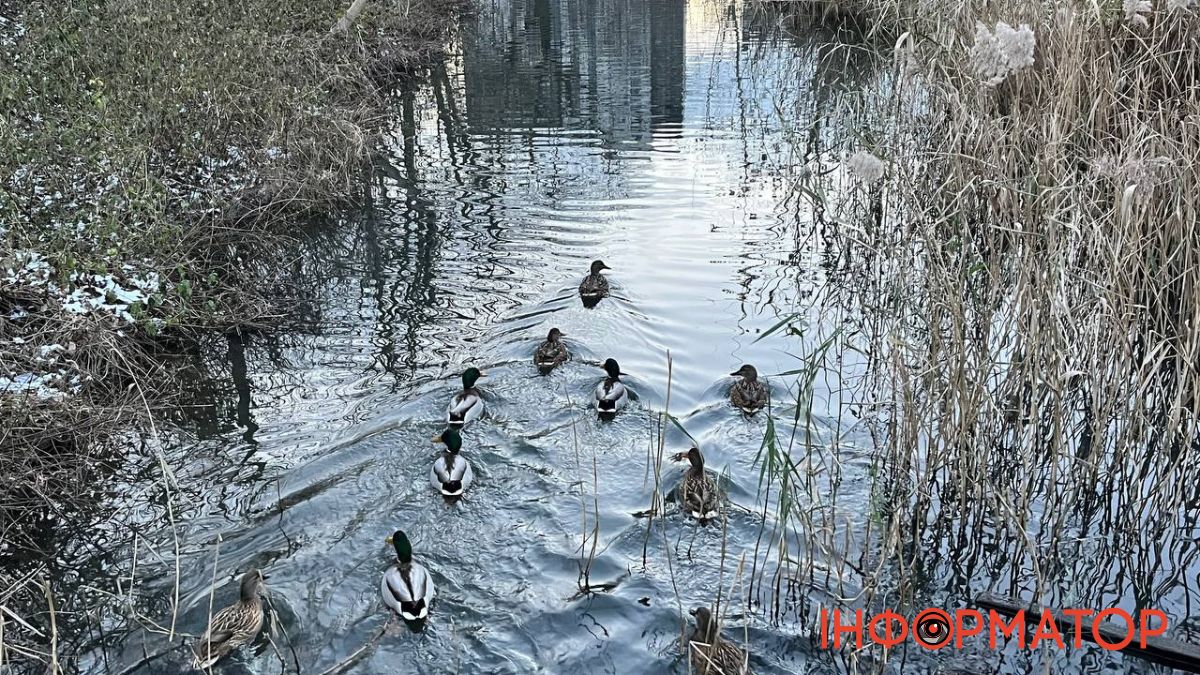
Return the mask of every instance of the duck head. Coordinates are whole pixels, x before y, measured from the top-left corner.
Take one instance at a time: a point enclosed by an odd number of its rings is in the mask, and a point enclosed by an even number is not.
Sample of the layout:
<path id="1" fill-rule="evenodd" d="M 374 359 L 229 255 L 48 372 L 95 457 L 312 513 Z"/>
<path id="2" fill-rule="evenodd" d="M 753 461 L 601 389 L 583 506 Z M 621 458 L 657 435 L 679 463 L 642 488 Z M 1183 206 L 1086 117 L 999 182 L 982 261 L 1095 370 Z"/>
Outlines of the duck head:
<path id="1" fill-rule="evenodd" d="M 256 568 L 252 568 L 242 575 L 240 586 L 240 597 L 243 602 L 250 602 L 257 596 L 266 578 L 264 574 Z"/>
<path id="2" fill-rule="evenodd" d="M 611 379 L 618 380 L 621 373 L 619 365 L 615 359 L 609 358 L 603 363 L 603 368 Z"/>
<path id="3" fill-rule="evenodd" d="M 745 364 L 738 370 L 732 373 L 731 376 L 740 376 L 747 381 L 752 382 L 757 380 L 758 374 L 754 366 L 747 364 Z"/>
<path id="4" fill-rule="evenodd" d="M 387 537 L 386 541 L 393 546 L 396 553 L 397 560 L 405 565 L 412 562 L 412 548 L 409 540 L 405 533 L 401 530 L 396 530 L 393 534 Z"/>
<path id="5" fill-rule="evenodd" d="M 547 341 L 552 343 L 559 341 L 560 338 L 565 335 L 556 327 L 550 329 L 547 337 Z"/>
<path id="6" fill-rule="evenodd" d="M 695 618 L 697 628 L 697 632 L 701 637 L 701 641 L 712 644 L 715 624 L 712 620 L 711 612 L 707 607 L 699 606 L 690 610 L 689 614 Z"/>
<path id="7" fill-rule="evenodd" d="M 590 272 L 592 276 L 599 275 L 601 271 L 606 270 L 612 269 L 606 265 L 602 260 L 596 260 L 591 263 Z"/>
<path id="8" fill-rule="evenodd" d="M 449 452 L 456 453 L 461 449 L 462 439 L 459 431 L 453 427 L 449 427 L 440 434 L 432 439 L 434 443 L 440 443 L 444 444 Z"/>
<path id="9" fill-rule="evenodd" d="M 485 374 L 477 368 L 471 366 L 462 373 L 462 381 L 464 389 L 469 389 L 475 386 L 476 382 Z"/>
<path id="10" fill-rule="evenodd" d="M 673 461 L 678 462 L 688 461 L 693 470 L 702 472 L 704 468 L 704 458 L 700 450 L 696 447 L 692 447 L 689 451 L 676 453 L 672 457 Z"/>

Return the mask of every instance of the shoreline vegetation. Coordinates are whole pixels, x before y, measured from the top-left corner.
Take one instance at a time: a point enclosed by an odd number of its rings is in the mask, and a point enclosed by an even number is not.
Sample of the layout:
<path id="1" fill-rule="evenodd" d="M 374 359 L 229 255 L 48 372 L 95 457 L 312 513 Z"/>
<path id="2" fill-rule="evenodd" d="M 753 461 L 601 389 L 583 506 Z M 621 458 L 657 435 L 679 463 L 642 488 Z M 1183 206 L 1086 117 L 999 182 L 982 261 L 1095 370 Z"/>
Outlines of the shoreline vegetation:
<path id="1" fill-rule="evenodd" d="M 856 133 L 840 141 L 841 171 L 798 177 L 795 191 L 827 233 L 842 276 L 854 282 L 834 291 L 855 323 L 837 337 L 834 352 L 847 349 L 872 356 L 870 382 L 856 400 L 876 435 L 870 520 L 857 526 L 842 523 L 858 514 L 835 503 L 841 473 L 831 470 L 825 495 L 792 503 L 794 530 L 810 549 L 834 548 L 846 562 L 834 574 L 863 579 L 851 607 L 972 606 L 974 590 L 987 589 L 1045 605 L 1105 606 L 1161 603 L 1185 617 L 1188 598 L 1178 590 L 1200 555 L 1195 537 L 1200 490 L 1200 295 L 1200 237 L 1196 197 L 1200 183 L 1200 6 L 1189 0 L 1047 3 L 1013 0 L 948 4 L 887 0 L 881 2 L 767 3 L 770 7 L 857 17 L 853 23 L 894 37 L 890 96 L 844 97 L 830 113 L 854 120 Z M 963 567 L 946 563 L 982 548 L 1005 551 L 1006 568 L 942 586 Z M 872 667 L 883 667 L 890 655 L 881 651 L 859 655 Z M 794 489 L 786 471 L 778 471 L 776 491 Z M 812 576 L 811 560 L 795 564 L 797 573 Z M 827 364 L 824 348 L 807 360 Z"/>
<path id="2" fill-rule="evenodd" d="M 0 527 L 11 553 L 29 541 L 17 538 L 24 515 L 49 510 L 61 514 L 98 473 L 105 451 L 153 428 L 155 416 L 169 407 L 180 357 L 197 353 L 206 336 L 271 327 L 286 319 L 295 299 L 293 262 L 298 225 L 330 218 L 360 195 L 393 87 L 441 55 L 467 6 L 463 0 L 319 0 L 297 4 L 275 0 L 71 2 L 0 2 L 0 380 Z"/>

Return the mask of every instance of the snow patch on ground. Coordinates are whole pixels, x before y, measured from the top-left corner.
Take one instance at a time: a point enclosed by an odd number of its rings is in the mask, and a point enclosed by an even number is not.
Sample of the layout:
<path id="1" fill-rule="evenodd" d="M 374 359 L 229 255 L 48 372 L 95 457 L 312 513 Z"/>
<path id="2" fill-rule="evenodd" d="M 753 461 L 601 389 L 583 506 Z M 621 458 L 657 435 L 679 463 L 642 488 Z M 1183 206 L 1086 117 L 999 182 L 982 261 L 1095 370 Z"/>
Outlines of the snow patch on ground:
<path id="1" fill-rule="evenodd" d="M 25 372 L 14 375 L 0 375 L 0 396 L 7 395 L 32 395 L 43 400 L 60 400 L 79 392 L 81 385 L 81 380 L 79 374 L 72 374 L 64 369 L 59 369 L 48 372 L 40 373 Z"/>
<path id="2" fill-rule="evenodd" d="M 130 266 L 126 265 L 120 278 L 114 275 L 76 272 L 70 274 L 68 287 L 64 288 L 57 283 L 52 265 L 37 252 L 26 251 L 17 253 L 3 271 L 0 280 L 4 284 L 43 291 L 51 305 L 57 305 L 67 312 L 82 315 L 105 314 L 117 317 L 126 325 L 135 323 L 136 319 L 130 312 L 132 305 L 148 303 L 151 296 L 161 291 L 162 281 L 156 272 L 139 273 Z M 10 321 L 27 316 L 27 310 L 19 308 L 9 315 Z"/>

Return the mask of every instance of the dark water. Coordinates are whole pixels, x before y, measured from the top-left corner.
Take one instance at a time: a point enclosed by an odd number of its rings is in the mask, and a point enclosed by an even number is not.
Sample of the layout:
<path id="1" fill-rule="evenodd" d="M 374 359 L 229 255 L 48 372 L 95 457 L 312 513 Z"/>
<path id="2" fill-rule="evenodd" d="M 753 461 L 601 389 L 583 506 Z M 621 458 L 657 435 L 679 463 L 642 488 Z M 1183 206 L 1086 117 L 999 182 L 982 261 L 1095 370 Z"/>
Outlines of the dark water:
<path id="1" fill-rule="evenodd" d="M 723 402 L 731 371 L 747 362 L 772 375 L 804 367 L 804 357 L 843 326 L 843 318 L 813 300 L 827 291 L 829 261 L 812 216 L 790 197 L 810 139 L 823 133 L 831 99 L 845 88 L 867 93 L 887 84 L 861 45 L 830 50 L 834 35 L 819 24 L 784 32 L 779 17 L 731 5 L 677 0 L 501 1 L 483 3 L 450 58 L 414 88 L 397 93 L 387 152 L 377 165 L 369 204 L 357 217 L 317 235 L 301 264 L 314 283 L 311 326 L 292 335 L 231 337 L 208 366 L 226 375 L 198 386 L 181 430 L 164 429 L 164 459 L 174 475 L 172 529 L 159 465 L 130 473 L 117 500 L 124 513 L 70 548 L 67 583 L 137 611 L 115 610 L 87 630 L 82 672 L 119 672 L 166 643 L 147 623 L 170 625 L 178 533 L 179 594 L 177 631 L 202 631 L 215 575 L 217 605 L 232 600 L 234 575 L 252 565 L 264 568 L 282 632 L 220 666 L 221 672 L 322 672 L 370 641 L 388 619 L 378 596 L 380 575 L 392 558 L 384 536 L 403 527 L 438 585 L 438 598 L 426 632 L 389 634 L 353 664 L 354 673 L 687 673 L 679 657 L 680 609 L 728 598 L 726 634 L 750 646 L 756 673 L 831 672 L 847 668 L 811 644 L 809 620 L 827 592 L 793 581 L 812 606 L 774 589 L 775 497 L 760 497 L 758 456 L 767 416 L 745 419 Z M 847 349 L 813 383 L 810 502 L 842 504 L 831 526 L 857 532 L 870 517 L 871 437 L 842 394 L 866 369 L 866 356 Z M 661 522 L 633 516 L 653 505 L 660 412 L 668 408 L 705 451 L 710 467 L 725 474 L 733 503 L 726 526 L 698 527 L 669 506 Z M 488 415 L 465 432 L 464 453 L 474 464 L 477 480 L 464 502 L 449 506 L 431 491 L 427 476 L 446 403 L 467 364 L 484 368 Z M 587 405 L 606 357 L 617 358 L 639 400 L 612 423 L 599 422 Z M 529 361 L 534 347 L 552 325 L 566 332 L 574 359 L 546 378 Z M 592 310 L 581 306 L 575 287 L 594 258 L 608 262 L 615 293 Z M 896 668 L 984 672 L 996 670 L 996 655 L 930 664 L 918 655 Z M 773 377 L 780 436 L 790 438 L 795 376 Z M 812 571 L 839 569 L 833 553 L 790 542 L 789 555 Z M 179 672 L 185 661 L 171 653 L 137 672 Z M 823 579 L 843 598 L 857 596 L 859 579 Z M 765 332 L 796 312 L 799 335 Z M 671 427 L 665 452 L 686 450 L 687 438 Z M 663 492 L 679 478 L 680 467 L 667 462 Z M 837 475 L 836 499 L 826 492 L 830 472 Z"/>

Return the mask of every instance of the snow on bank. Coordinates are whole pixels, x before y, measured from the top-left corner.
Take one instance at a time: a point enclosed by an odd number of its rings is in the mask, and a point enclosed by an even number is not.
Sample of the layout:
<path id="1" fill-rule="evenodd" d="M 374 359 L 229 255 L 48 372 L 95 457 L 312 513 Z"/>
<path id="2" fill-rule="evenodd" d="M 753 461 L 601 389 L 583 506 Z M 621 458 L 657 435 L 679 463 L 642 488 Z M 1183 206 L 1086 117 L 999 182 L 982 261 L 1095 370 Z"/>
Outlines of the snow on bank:
<path id="1" fill-rule="evenodd" d="M 148 305 L 152 297 L 162 292 L 163 282 L 156 272 L 137 273 L 130 265 L 123 266 L 121 275 L 75 272 L 67 275 L 68 281 L 63 284 L 50 261 L 33 251 L 19 251 L 0 262 L 0 306 L 0 322 L 9 322 L 18 329 L 33 316 L 64 312 L 69 314 L 99 318 L 117 330 L 137 323 L 134 307 Z M 76 349 L 76 344 L 39 344 L 31 337 L 17 335 L 8 340 L 0 339 L 0 398 L 10 397 L 19 398 L 31 396 L 41 400 L 63 400 L 79 393 L 86 376 L 82 375 L 73 359 Z M 5 326 L 0 323 L 0 336 Z"/>

